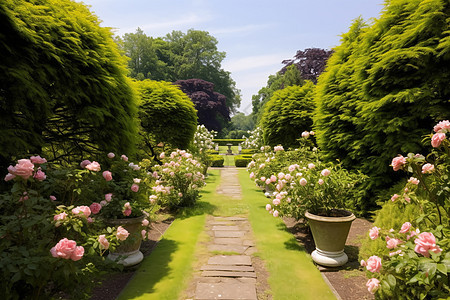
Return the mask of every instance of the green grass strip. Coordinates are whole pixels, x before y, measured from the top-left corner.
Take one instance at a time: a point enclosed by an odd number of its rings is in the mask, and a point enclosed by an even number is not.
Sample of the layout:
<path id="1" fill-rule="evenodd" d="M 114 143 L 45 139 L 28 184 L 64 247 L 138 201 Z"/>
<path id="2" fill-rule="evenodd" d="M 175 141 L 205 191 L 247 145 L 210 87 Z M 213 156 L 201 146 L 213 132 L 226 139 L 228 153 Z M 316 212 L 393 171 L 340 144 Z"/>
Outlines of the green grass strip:
<path id="1" fill-rule="evenodd" d="M 198 239 L 200 235 L 204 230 L 206 215 L 213 212 L 216 208 L 208 201 L 215 196 L 215 191 L 219 181 L 219 170 L 213 170 L 207 180 L 207 186 L 201 191 L 202 197 L 194 208 L 184 209 L 167 230 L 155 249 L 149 256 L 145 258 L 131 280 L 122 292 L 118 299 L 141 299 L 170 300 L 178 299 L 179 296 L 186 287 L 191 278 L 193 270 L 192 266 L 195 259 L 195 252 Z"/>
<path id="2" fill-rule="evenodd" d="M 268 202 L 264 195 L 249 178 L 248 171 L 241 169 L 239 175 L 244 201 L 250 208 L 249 218 L 253 231 L 258 252 L 257 255 L 264 260 L 266 268 L 270 275 L 268 280 L 274 300 L 305 299 L 336 299 L 333 293 L 323 279 L 319 271 L 314 265 L 310 256 L 303 247 L 300 246 L 292 234 L 288 232 L 286 226 L 280 218 L 274 218 L 265 210 L 265 206 Z"/>

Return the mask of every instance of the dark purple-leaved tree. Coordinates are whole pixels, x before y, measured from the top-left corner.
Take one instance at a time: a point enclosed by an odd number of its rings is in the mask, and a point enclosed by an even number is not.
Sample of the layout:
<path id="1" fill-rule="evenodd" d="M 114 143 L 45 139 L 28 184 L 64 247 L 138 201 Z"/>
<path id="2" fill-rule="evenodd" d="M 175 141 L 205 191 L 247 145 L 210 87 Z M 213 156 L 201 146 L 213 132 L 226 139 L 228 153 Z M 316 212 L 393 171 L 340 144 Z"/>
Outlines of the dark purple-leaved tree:
<path id="1" fill-rule="evenodd" d="M 179 86 L 184 93 L 186 93 L 193 102 L 197 110 L 198 122 L 199 124 L 203 124 L 209 130 L 221 131 L 221 129 L 225 127 L 230 120 L 230 111 L 226 104 L 226 97 L 220 93 L 214 92 L 214 84 L 205 80 L 197 79 L 190 79 L 186 80 L 179 80 L 174 83 Z"/>
<path id="2" fill-rule="evenodd" d="M 284 74 L 286 71 L 288 66 L 295 64 L 301 73 L 302 79 L 309 80 L 315 83 L 317 83 L 318 76 L 324 71 L 328 57 L 332 54 L 332 50 L 328 50 L 317 48 L 309 48 L 304 50 L 298 50 L 296 54 L 293 59 L 285 60 L 281 62 L 285 65 L 280 71 L 280 74 Z"/>

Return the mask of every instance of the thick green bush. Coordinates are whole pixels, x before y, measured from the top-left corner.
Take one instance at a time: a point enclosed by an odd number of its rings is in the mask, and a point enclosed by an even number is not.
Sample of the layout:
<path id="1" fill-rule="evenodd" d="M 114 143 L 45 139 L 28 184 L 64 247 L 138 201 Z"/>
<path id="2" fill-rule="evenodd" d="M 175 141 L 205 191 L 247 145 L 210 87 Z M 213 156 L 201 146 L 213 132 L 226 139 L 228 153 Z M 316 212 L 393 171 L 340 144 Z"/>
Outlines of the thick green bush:
<path id="1" fill-rule="evenodd" d="M 238 146 L 241 143 L 245 141 L 245 139 L 215 139 L 212 141 L 220 146 L 225 146 L 229 143 L 230 143 L 234 146 Z"/>
<path id="2" fill-rule="evenodd" d="M 347 168 L 357 169 L 370 176 L 368 184 L 367 206 L 374 204 L 377 192 L 390 187 L 399 177 L 389 166 L 391 159 L 401 153 L 427 153 L 420 142 L 422 138 L 438 120 L 448 119 L 450 115 L 450 90 L 448 86 L 450 75 L 450 25 L 450 5 L 448 1 L 436 0 L 395 0 L 387 2 L 381 16 L 370 27 L 359 19 L 355 21 L 350 28 L 349 32 L 343 35 L 341 45 L 337 47 L 328 62 L 327 68 L 318 81 L 316 96 L 317 109 L 315 113 L 314 124 L 318 145 L 329 160 L 340 159 Z"/>
<path id="3" fill-rule="evenodd" d="M 252 155 L 239 155 L 235 156 L 235 166 L 238 167 L 247 167 L 247 166 L 252 160 Z"/>
<path id="4" fill-rule="evenodd" d="M 222 155 L 209 155 L 209 158 L 211 162 L 211 167 L 223 167 L 224 165 L 224 156 Z"/>
<path id="5" fill-rule="evenodd" d="M 291 86 L 284 89 L 276 91 L 265 106 L 265 110 L 262 116 L 261 125 L 264 132 L 264 139 L 268 145 L 275 146 L 281 144 L 286 148 L 299 146 L 297 141 L 303 131 L 310 131 L 313 124 L 312 115 L 315 105 L 313 100 L 314 90 L 314 83 L 308 82 L 302 86 Z"/>

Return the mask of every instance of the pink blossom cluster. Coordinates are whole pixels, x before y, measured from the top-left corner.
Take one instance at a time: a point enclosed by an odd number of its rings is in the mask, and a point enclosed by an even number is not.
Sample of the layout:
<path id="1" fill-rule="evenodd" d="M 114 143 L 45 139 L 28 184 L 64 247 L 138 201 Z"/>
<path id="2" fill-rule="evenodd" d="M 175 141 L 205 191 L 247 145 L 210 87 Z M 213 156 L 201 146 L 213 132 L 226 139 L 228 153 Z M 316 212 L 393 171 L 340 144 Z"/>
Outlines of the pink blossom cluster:
<path id="1" fill-rule="evenodd" d="M 284 151 L 284 149 L 282 145 L 279 145 L 274 147 L 274 152 L 283 151 Z"/>
<path id="2" fill-rule="evenodd" d="M 450 121 L 448 120 L 444 120 L 435 125 L 433 129 L 435 133 L 432 137 L 431 140 L 431 145 L 436 148 L 440 146 L 442 142 L 446 139 L 446 133 L 450 132 Z"/>
<path id="3" fill-rule="evenodd" d="M 7 169 L 8 169 L 8 173 L 3 180 L 9 181 L 17 177 L 27 180 L 31 177 L 39 181 L 42 181 L 46 179 L 46 174 L 42 170 L 42 169 L 39 165 L 46 163 L 48 161 L 46 159 L 39 156 L 31 156 L 30 159 L 22 159 L 18 160 L 15 166 L 10 165 Z M 36 170 L 35 169 L 36 164 L 38 166 Z"/>
<path id="4" fill-rule="evenodd" d="M 129 233 L 126 229 L 121 226 L 120 225 L 117 229 L 116 236 L 118 240 L 123 241 L 127 239 L 129 235 Z"/>
<path id="5" fill-rule="evenodd" d="M 308 136 L 312 136 L 315 135 L 315 132 L 313 131 L 306 131 L 302 132 L 301 136 L 306 139 L 310 137 Z"/>
<path id="6" fill-rule="evenodd" d="M 132 211 L 132 208 L 129 202 L 127 202 L 124 204 L 123 211 L 123 215 L 126 216 L 130 216 Z"/>
<path id="7" fill-rule="evenodd" d="M 72 240 L 68 240 L 67 238 L 62 238 L 50 251 L 53 257 L 57 258 L 70 259 L 74 261 L 78 261 L 79 260 L 83 257 L 84 253 L 84 248 L 81 246 L 77 246 L 76 242 Z"/>

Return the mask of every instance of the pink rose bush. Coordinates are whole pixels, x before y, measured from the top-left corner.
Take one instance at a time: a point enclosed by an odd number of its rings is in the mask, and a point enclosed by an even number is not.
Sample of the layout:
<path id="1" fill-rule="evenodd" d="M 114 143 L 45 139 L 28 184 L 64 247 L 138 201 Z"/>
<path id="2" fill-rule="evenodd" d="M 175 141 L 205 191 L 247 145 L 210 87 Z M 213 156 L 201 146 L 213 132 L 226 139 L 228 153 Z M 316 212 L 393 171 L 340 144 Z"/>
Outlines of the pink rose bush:
<path id="1" fill-rule="evenodd" d="M 59 241 L 50 251 L 53 257 L 57 258 L 70 259 L 74 261 L 78 261 L 79 260 L 83 257 L 84 253 L 84 248 L 81 246 L 77 246 L 76 242 L 72 240 L 67 240 L 69 239 L 65 238 Z"/>

